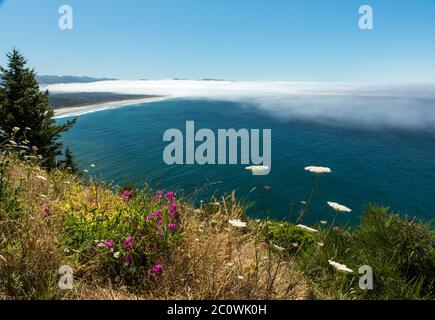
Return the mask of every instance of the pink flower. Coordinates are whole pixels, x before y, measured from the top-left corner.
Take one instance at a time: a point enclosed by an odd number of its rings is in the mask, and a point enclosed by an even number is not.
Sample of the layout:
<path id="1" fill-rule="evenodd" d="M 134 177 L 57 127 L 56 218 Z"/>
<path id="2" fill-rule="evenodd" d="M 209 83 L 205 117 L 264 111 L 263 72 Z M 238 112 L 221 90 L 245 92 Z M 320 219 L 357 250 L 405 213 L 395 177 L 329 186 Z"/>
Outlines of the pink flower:
<path id="1" fill-rule="evenodd" d="M 153 276 L 157 276 L 159 274 L 163 271 L 163 266 L 161 264 L 157 264 L 155 265 L 148 271 L 149 275 Z"/>
<path id="2" fill-rule="evenodd" d="M 171 232 L 175 232 L 177 228 L 177 227 L 175 223 L 169 223 L 167 226 L 168 230 Z"/>
<path id="3" fill-rule="evenodd" d="M 166 195 L 167 199 L 169 202 L 173 202 L 175 198 L 175 193 L 171 191 L 169 192 L 167 192 Z"/>
<path id="4" fill-rule="evenodd" d="M 129 252 L 133 249 L 133 239 L 130 235 L 124 242 L 123 246 L 126 251 Z"/>
<path id="5" fill-rule="evenodd" d="M 133 194 L 133 190 L 129 189 L 127 189 L 123 191 L 119 197 L 120 200 L 125 201 L 129 199 L 132 195 Z"/>
<path id="6" fill-rule="evenodd" d="M 337 226 L 334 226 L 332 229 L 332 230 L 334 233 L 338 233 L 341 232 L 341 228 Z"/>
<path id="7" fill-rule="evenodd" d="M 164 195 L 164 191 L 162 190 L 157 190 L 154 195 L 153 198 L 154 201 L 157 202 L 162 200 Z"/>
<path id="8" fill-rule="evenodd" d="M 124 262 L 125 260 L 125 265 L 127 265 L 127 266 L 131 264 L 133 261 L 133 257 L 130 255 L 128 255 L 126 256 Z"/>
<path id="9" fill-rule="evenodd" d="M 177 204 L 174 202 L 169 205 L 169 214 L 172 218 L 176 218 L 177 216 Z"/>
<path id="10" fill-rule="evenodd" d="M 109 249 L 114 247 L 114 242 L 111 240 L 107 240 L 109 241 L 104 241 L 104 245 L 106 248 L 110 248 Z"/>

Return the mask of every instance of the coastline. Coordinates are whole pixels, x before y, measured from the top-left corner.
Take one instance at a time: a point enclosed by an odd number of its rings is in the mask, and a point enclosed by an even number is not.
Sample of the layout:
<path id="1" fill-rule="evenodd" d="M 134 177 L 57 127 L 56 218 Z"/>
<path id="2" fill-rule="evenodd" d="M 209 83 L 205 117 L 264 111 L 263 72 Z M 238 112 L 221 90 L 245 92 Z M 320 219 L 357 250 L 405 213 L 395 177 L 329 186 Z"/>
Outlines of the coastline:
<path id="1" fill-rule="evenodd" d="M 163 96 L 159 97 L 148 98 L 136 99 L 120 100 L 94 104 L 69 107 L 63 107 L 54 109 L 54 119 L 63 118 L 73 116 L 78 116 L 83 115 L 89 113 L 101 111 L 109 109 L 113 109 L 127 106 L 131 106 L 144 103 L 159 102 L 167 99 L 170 97 Z"/>

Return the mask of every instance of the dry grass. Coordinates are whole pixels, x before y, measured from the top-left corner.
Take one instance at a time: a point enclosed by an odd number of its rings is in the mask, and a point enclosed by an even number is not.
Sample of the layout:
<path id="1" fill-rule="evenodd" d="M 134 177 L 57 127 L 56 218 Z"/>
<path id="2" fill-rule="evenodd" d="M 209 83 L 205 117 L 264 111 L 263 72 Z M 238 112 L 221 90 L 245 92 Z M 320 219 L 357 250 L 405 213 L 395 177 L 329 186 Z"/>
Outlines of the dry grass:
<path id="1" fill-rule="evenodd" d="M 145 286 L 140 284 L 136 287 L 123 284 L 122 279 L 113 279 L 94 272 L 98 265 L 80 264 L 77 257 L 65 254 L 60 239 L 62 235 L 62 213 L 57 209 L 71 197 L 71 190 L 79 188 L 82 195 L 81 201 L 92 207 L 97 201 L 102 201 L 100 195 L 108 192 L 107 188 L 82 184 L 74 177 L 58 171 L 48 173 L 33 165 L 13 160 L 9 167 L 6 178 L 11 190 L 19 190 L 18 202 L 25 215 L 8 222 L 8 213 L 0 205 L 2 232 L 0 236 L 0 284 L 5 290 L 0 291 L 0 298 L 45 299 L 237 299 L 301 299 L 306 298 L 308 290 L 304 279 L 291 262 L 281 259 L 280 255 L 274 254 L 260 236 L 258 223 L 250 222 L 247 228 L 238 229 L 228 225 L 228 220 L 243 217 L 243 209 L 238 204 L 234 195 L 221 199 L 217 204 L 215 199 L 208 204 L 196 209 L 187 203 L 183 204 L 180 214 L 183 224 L 181 239 L 159 278 Z M 69 263 L 74 270 L 74 290 L 59 290 L 57 284 L 59 277 L 57 273 L 60 266 Z M 41 213 L 41 201 L 46 202 L 52 212 L 47 220 Z M 47 180 L 36 177 L 44 176 Z"/>

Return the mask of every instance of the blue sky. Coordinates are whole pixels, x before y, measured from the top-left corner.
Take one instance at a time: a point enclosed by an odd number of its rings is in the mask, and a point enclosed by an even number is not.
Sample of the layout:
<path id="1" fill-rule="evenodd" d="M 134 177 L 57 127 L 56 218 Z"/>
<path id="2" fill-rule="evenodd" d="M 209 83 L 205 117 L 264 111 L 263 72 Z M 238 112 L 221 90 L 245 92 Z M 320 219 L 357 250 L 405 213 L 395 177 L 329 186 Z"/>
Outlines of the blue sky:
<path id="1" fill-rule="evenodd" d="M 291 80 L 314 81 L 391 82 L 435 82 L 435 0 L 139 0 L 42 0 L 0 0 L 0 64 L 5 65 L 4 54 L 15 46 L 21 50 L 40 74 L 66 74 L 114 77 L 123 79 L 208 78 L 222 78 L 236 80 Z M 74 10 L 74 30 L 66 31 L 58 29 L 58 8 L 64 4 L 70 4 Z M 363 3 L 373 6 L 375 30 L 363 31 L 358 28 L 359 8 Z"/>

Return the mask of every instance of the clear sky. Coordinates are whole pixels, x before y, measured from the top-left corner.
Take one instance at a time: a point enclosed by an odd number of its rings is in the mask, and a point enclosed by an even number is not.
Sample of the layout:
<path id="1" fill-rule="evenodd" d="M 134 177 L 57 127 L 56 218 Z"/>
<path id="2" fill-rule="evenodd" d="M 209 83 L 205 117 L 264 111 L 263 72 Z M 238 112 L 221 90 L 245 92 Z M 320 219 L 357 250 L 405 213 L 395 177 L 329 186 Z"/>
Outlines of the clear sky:
<path id="1" fill-rule="evenodd" d="M 222 78 L 236 80 L 281 80 L 383 82 L 435 82 L 435 0 L 122 0 L 0 0 L 0 65 L 5 63 L 4 54 L 15 46 L 22 51 L 39 74 L 104 76 L 124 79 L 205 78 Z M 361 31 L 358 26 L 359 6 L 370 4 L 374 11 L 374 30 Z M 74 29 L 66 31 L 58 28 L 59 7 L 64 4 L 71 5 L 74 11 Z"/>

